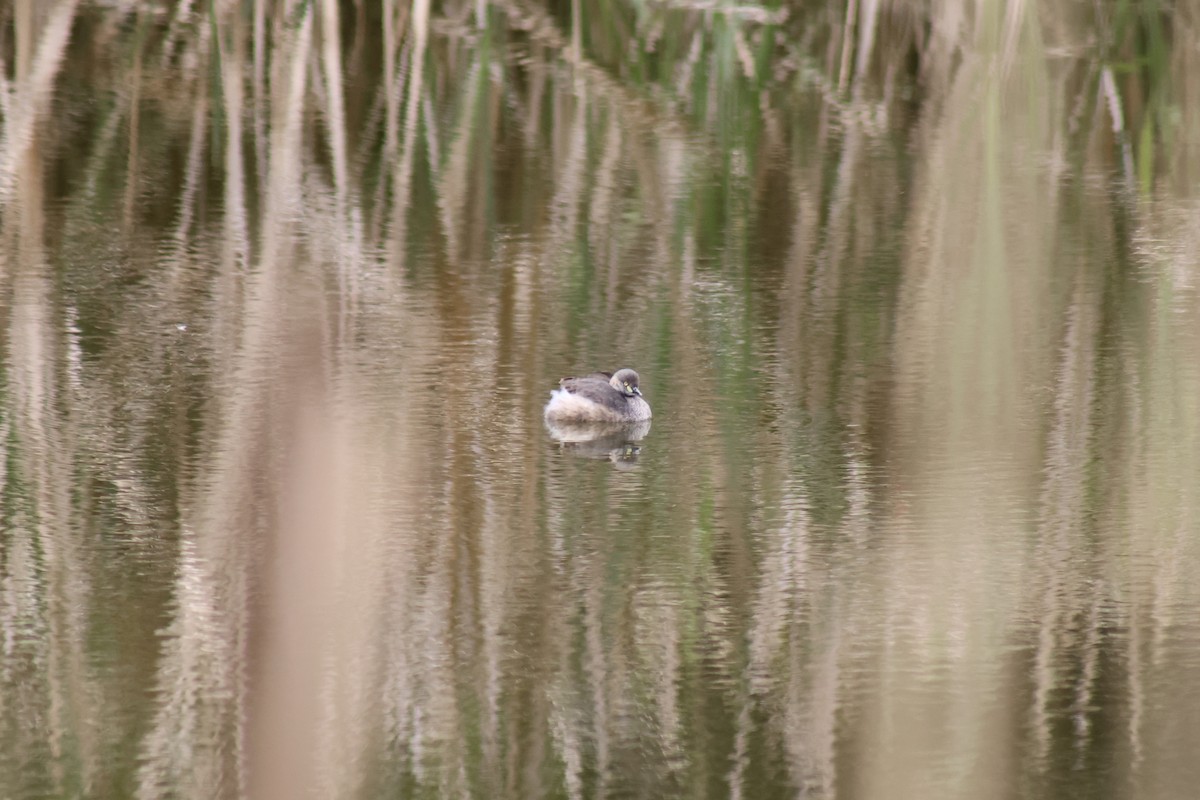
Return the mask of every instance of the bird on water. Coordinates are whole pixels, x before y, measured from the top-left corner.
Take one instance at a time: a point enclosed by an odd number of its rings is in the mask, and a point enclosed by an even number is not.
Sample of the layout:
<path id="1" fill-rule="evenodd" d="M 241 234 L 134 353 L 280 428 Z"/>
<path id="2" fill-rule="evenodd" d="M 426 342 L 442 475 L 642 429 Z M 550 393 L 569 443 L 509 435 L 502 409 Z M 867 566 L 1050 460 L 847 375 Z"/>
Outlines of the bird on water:
<path id="1" fill-rule="evenodd" d="M 603 422 L 624 423 L 645 421 L 651 419 L 651 409 L 640 391 L 638 373 L 632 369 L 623 368 L 614 373 L 597 372 L 581 377 L 568 377 L 560 380 L 560 388 L 552 391 L 550 400 L 545 407 L 544 416 L 547 421 L 553 423 L 569 423 Z"/>

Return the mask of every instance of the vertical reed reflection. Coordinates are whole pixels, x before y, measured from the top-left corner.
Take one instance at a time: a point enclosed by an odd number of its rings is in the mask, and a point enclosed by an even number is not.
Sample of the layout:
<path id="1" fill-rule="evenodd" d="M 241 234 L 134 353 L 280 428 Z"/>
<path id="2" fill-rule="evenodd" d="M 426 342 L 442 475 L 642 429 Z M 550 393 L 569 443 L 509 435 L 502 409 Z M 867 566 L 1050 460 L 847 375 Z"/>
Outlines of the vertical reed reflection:
<path id="1" fill-rule="evenodd" d="M 75 4 L 16 2 L 1 89 L 0 202 L 4 392 L 0 393 L 0 796 L 854 797 L 1185 796 L 1200 779 L 1189 745 L 1200 726 L 1196 572 L 1200 434 L 1193 128 L 1196 63 L 1193 10 L 1147 13 L 957 3 L 800 6 L 504 2 Z M 562 373 L 636 365 L 656 411 L 651 433 L 619 461 L 584 460 L 546 438 L 540 407 Z"/>
<path id="2" fill-rule="evenodd" d="M 81 546 L 79 520 L 72 514 L 70 469 L 77 447 L 61 353 L 67 348 L 63 331 L 55 322 L 52 269 L 48 252 L 44 149 L 35 135 L 47 112 L 49 99 L 76 5 L 66 2 L 48 11 L 23 2 L 15 10 L 14 95 L 6 95 L 4 127 L 0 137 L 0 211 L 3 215 L 4 259 L 0 261 L 5 297 L 3 449 L 4 546 L 0 616 L 4 656 L 0 669 L 4 715 L 0 737 L 0 774 L 13 776 L 12 785 L 53 793 L 70 792 L 74 786 L 90 784 L 97 776 L 98 735 L 86 724 L 96 706 L 86 667 L 85 633 L 90 604 L 87 553 Z M 62 768 L 68 761 L 79 765 L 72 775 Z M 44 765 L 24 772 L 26 765 Z"/>
<path id="3" fill-rule="evenodd" d="M 1015 154 L 1044 147 L 1048 110 L 1040 104 L 1043 92 L 1021 96 L 1021 87 L 1046 81 L 1042 62 L 1020 55 L 1038 44 L 1024 36 L 1007 43 L 1000 10 L 980 11 L 973 28 L 975 60 L 959 69 L 940 107 L 924 120 L 922 153 L 910 231 L 912 247 L 906 259 L 894 347 L 897 366 L 891 424 L 898 442 L 891 471 L 899 487 L 912 495 L 902 510 L 883 519 L 888 554 L 878 584 L 884 594 L 878 651 L 880 681 L 865 704 L 862 734 L 873 765 L 858 778 L 857 790 L 868 796 L 919 797 L 941 786 L 952 794 L 991 795 L 1017 768 L 1002 740 L 1017 714 L 1006 703 L 1006 657 L 1018 608 L 1007 587 L 1027 583 L 1026 509 L 1037 468 L 1037 395 L 1022 389 L 1047 381 L 1045 319 L 1057 317 L 1056 298 L 1047 285 L 1052 257 L 1043 235 L 1007 236 L 1005 230 L 1024 230 L 1033 214 L 1052 221 L 1056 215 L 1044 172 L 1022 169 Z M 1019 54 L 1008 76 L 996 68 L 1007 47 Z M 946 676 L 933 693 L 929 674 Z"/>

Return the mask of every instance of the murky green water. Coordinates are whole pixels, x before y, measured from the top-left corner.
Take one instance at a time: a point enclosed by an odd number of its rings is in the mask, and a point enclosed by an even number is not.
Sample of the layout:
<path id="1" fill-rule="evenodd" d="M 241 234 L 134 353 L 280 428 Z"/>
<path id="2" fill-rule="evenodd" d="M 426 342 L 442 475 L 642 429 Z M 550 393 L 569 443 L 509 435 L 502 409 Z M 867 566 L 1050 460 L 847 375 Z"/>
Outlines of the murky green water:
<path id="1" fill-rule="evenodd" d="M 0 117 L 0 797 L 1184 798 L 1200 780 L 1200 294 L 1196 259 L 1200 56 L 1191 49 L 1200 21 L 1185 4 L 1094 20 L 1084 8 L 945 3 L 713 8 L 701 3 L 211 3 L 13 3 L 0 9 L 5 102 Z M 655 413 L 649 430 L 560 443 L 541 412 L 560 376 L 634 366 Z"/>

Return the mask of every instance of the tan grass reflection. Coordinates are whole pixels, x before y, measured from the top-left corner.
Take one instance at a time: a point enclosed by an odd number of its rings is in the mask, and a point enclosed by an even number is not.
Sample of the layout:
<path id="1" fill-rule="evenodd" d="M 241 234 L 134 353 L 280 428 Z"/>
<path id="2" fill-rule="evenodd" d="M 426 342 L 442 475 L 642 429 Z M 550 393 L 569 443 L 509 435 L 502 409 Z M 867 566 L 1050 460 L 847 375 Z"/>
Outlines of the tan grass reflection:
<path id="1" fill-rule="evenodd" d="M 1193 259 L 1197 240 L 1195 200 L 1169 204 L 1139 229 L 1139 250 L 1145 259 L 1147 284 L 1142 306 L 1145 324 L 1140 358 L 1125 366 L 1126 420 L 1130 436 L 1130 458 L 1127 470 L 1113 473 L 1107 485 L 1113 529 L 1129 531 L 1124 538 L 1115 532 L 1106 542 L 1123 556 L 1108 578 L 1114 585 L 1112 603 L 1118 599 L 1132 637 L 1128 652 L 1131 695 L 1136 712 L 1129 716 L 1130 781 L 1144 794 L 1164 797 L 1184 791 L 1194 768 L 1182 754 L 1171 750 L 1172 730 L 1184 736 L 1200 735 L 1200 714 L 1191 702 L 1176 702 L 1182 661 L 1189 676 L 1195 672 L 1195 661 L 1185 655 L 1190 646 L 1179 631 L 1195 625 L 1200 594 L 1190 571 L 1200 559 L 1200 543 L 1195 535 L 1195 518 L 1200 505 L 1197 476 L 1200 470 L 1200 370 L 1194 355 L 1200 347 L 1200 280 Z"/>
<path id="2" fill-rule="evenodd" d="M 0 425 L 0 460 L 5 511 L 5 556 L 0 577 L 0 637 L 5 655 L 0 670 L 0 715 L 21 722 L 14 728 L 7 725 L 4 747 L 18 763 L 51 762 L 46 777 L 50 792 L 65 793 L 71 785 L 92 786 L 102 768 L 98 758 L 103 736 L 87 723 L 100 705 L 88 668 L 85 641 L 90 603 L 88 557 L 83 541 L 84 527 L 72 508 L 70 472 L 79 447 L 75 419 L 70 413 L 72 383 L 79 377 L 75 369 L 61 370 L 59 358 L 69 347 L 55 307 L 53 273 L 46 244 L 47 230 L 44 150 L 36 134 L 44 120 L 76 5 L 67 1 L 48 9 L 23 1 L 15 5 L 14 87 L 3 81 L 3 126 L 0 130 L 0 218 L 4 221 L 0 250 L 0 273 L 8 312 L 3 331 L 6 405 Z M 79 764 L 78 775 L 63 768 L 67 758 Z"/>
<path id="3" fill-rule="evenodd" d="M 27 151 L 35 145 L 34 131 L 40 120 L 47 112 L 56 78 L 66 51 L 78 0 L 60 0 L 48 7 L 25 0 L 19 0 L 14 7 L 16 79 L 11 85 L 6 81 L 0 82 L 3 104 L 3 126 L 0 130 L 0 210 L 4 209 L 17 189 L 18 172 L 26 161 Z"/>
<path id="4" fill-rule="evenodd" d="M 680 0 L 646 5 L 498 3 L 175 2 L 90 9 L 113 44 L 114 100 L 85 132 L 45 123 L 69 33 L 74 3 L 16 7 L 16 83 L 0 85 L 6 402 L 0 405 L 0 478 L 9 509 L 0 590 L 1 662 L 4 750 L 45 768 L 57 795 L 317 797 L 756 796 L 767 787 L 817 797 L 1009 797 L 1015 774 L 1043 794 L 1109 760 L 1132 796 L 1181 797 L 1195 785 L 1187 747 L 1200 729 L 1194 704 L 1171 702 L 1195 673 L 1200 387 L 1195 225 L 1193 129 L 1162 128 L 1193 114 L 1197 55 L 1171 51 L 1166 100 L 1138 98 L 1138 79 L 1088 55 L 1099 23 L 1033 4 L 859 2 L 778 10 Z M 557 370 L 622 357 L 649 362 L 657 406 L 651 468 L 599 471 L 550 449 L 539 412 Z M 101 606 L 103 582 L 133 591 L 159 578 L 159 599 Z M 70 151 L 52 166 L 69 195 L 60 207 L 46 197 L 49 152 Z M 147 556 L 149 577 L 116 558 Z"/>
<path id="5" fill-rule="evenodd" d="M 1019 162 L 1020 152 L 1041 152 L 1049 139 L 1045 92 L 1023 93 L 1022 87 L 1045 83 L 1044 62 L 1024 56 L 1039 45 L 1023 23 L 1007 24 L 997 8 L 977 8 L 960 40 L 948 42 L 972 52 L 950 81 L 940 103 L 926 109 L 921 131 L 922 153 L 893 347 L 897 366 L 890 423 L 899 444 L 892 455 L 896 505 L 881 525 L 888 535 L 876 585 L 883 596 L 874 607 L 884 620 L 873 647 L 881 680 L 863 704 L 864 721 L 858 734 L 868 767 L 852 779 L 851 793 L 874 797 L 1001 796 L 1007 777 L 1019 771 L 1013 752 L 1003 745 L 1017 712 L 1003 702 L 1009 678 L 1004 667 L 1020 605 L 1004 587 L 1026 582 L 1025 521 L 1018 513 L 1037 473 L 1037 394 L 1026 389 L 1044 385 L 1051 365 L 1043 358 L 1049 343 L 1038 340 L 1057 311 L 1047 285 L 1052 257 L 1046 236 L 1009 234 L 1055 216 L 1049 175 Z M 998 69 L 1005 53 L 1018 53 L 1012 72 Z"/>

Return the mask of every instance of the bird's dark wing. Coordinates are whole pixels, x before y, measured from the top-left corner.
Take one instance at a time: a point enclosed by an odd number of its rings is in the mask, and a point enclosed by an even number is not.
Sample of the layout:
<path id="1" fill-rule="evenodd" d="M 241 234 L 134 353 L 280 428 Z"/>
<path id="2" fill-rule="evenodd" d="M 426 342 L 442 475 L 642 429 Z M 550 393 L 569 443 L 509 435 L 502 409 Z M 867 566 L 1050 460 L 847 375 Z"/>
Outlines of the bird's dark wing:
<path id="1" fill-rule="evenodd" d="M 623 395 L 609 384 L 607 377 L 599 377 L 604 373 L 594 373 L 586 377 L 570 378 L 565 378 L 560 381 L 561 387 L 570 393 L 575 394 L 592 401 L 610 407 L 615 403 L 623 399 Z"/>
<path id="2" fill-rule="evenodd" d="M 560 385 L 566 386 L 567 382 L 585 380 L 596 380 L 608 383 L 612 377 L 613 373 L 601 371 L 597 371 L 581 377 L 565 377 L 560 380 Z"/>

